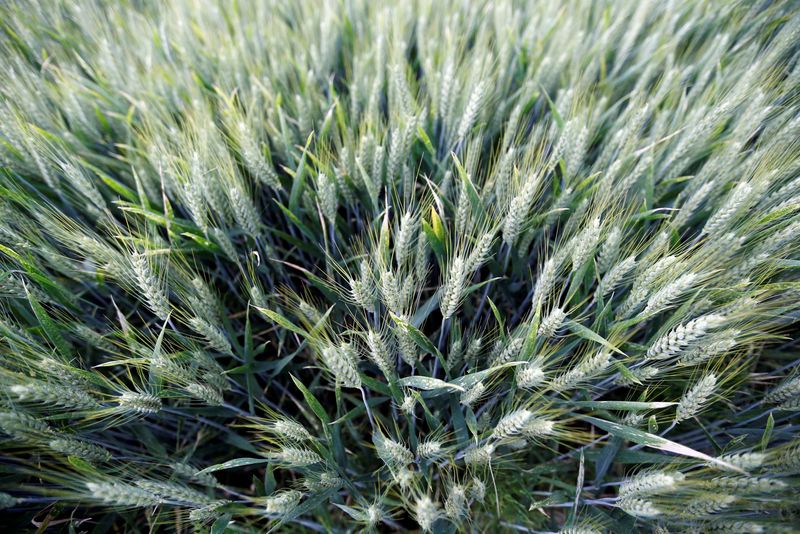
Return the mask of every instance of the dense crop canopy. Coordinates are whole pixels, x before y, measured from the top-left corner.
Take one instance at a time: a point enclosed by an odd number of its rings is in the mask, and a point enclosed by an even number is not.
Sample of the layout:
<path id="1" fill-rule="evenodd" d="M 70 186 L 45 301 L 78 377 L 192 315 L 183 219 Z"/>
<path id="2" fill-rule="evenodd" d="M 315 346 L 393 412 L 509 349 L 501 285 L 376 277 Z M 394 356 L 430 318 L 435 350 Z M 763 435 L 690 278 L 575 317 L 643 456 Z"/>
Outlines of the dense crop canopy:
<path id="1" fill-rule="evenodd" d="M 800 464 L 800 335 L 800 9 L 795 1 L 574 1 L 174 1 L 10 0 L 0 10 L 0 524 L 88 532 L 214 532 L 412 530 L 439 532 L 797 532 Z"/>

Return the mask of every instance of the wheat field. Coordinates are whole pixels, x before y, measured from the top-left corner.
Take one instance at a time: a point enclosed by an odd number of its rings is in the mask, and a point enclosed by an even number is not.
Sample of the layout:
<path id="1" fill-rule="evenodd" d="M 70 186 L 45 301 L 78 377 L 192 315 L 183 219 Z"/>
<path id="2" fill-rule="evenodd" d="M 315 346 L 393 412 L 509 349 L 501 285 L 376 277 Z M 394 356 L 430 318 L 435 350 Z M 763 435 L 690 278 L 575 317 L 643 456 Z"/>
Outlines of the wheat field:
<path id="1" fill-rule="evenodd" d="M 380 532 L 491 533 L 792 533 L 800 530 L 800 3 L 792 1 L 614 0 L 517 1 L 215 0 L 10 0 L 0 5 L 0 405 L 0 520 L 11 532 L 132 533 Z"/>

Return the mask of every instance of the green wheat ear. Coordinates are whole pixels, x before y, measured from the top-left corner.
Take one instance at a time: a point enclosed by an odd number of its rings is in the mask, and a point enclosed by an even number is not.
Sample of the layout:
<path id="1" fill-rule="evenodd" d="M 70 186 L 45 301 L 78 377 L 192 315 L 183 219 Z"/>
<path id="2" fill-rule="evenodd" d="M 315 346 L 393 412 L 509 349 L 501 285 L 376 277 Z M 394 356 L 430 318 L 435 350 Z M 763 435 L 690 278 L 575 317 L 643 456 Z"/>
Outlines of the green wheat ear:
<path id="1" fill-rule="evenodd" d="M 795 532 L 800 478 L 798 321 L 800 306 L 800 9 L 795 2 L 479 1 L 452 4 L 433 0 L 320 2 L 187 0 L 106 3 L 89 0 L 7 0 L 0 9 L 0 359 L 0 510 L 7 525 L 20 531 L 32 521 L 78 532 L 91 516 L 101 530 L 164 532 L 510 532 L 584 534 L 620 532 Z"/>

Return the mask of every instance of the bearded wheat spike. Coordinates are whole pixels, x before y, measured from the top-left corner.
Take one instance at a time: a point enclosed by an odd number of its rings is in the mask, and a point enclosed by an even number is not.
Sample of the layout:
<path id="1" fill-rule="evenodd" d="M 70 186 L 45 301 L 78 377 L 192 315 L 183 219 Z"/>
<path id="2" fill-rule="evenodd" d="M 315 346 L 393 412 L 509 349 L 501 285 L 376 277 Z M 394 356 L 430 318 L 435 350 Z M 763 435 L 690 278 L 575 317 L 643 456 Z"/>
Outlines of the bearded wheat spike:
<path id="1" fill-rule="evenodd" d="M 335 379 L 337 383 L 349 388 L 361 388 L 361 379 L 358 373 L 356 353 L 350 344 L 344 343 L 339 346 L 329 346 L 323 349 L 321 353 L 322 360 Z"/>
<path id="2" fill-rule="evenodd" d="M 545 317 L 540 324 L 537 333 L 538 336 L 546 338 L 550 338 L 554 337 L 562 326 L 567 315 L 563 308 L 558 307 L 553 309 L 548 316 Z"/>
<path id="3" fill-rule="evenodd" d="M 570 244 L 571 251 L 572 267 L 573 272 L 577 271 L 590 257 L 594 252 L 600 237 L 600 218 L 595 218 L 590 222 L 589 226 L 576 236 Z"/>
<path id="4" fill-rule="evenodd" d="M 608 270 L 598 286 L 598 290 L 603 297 L 614 291 L 630 272 L 635 268 L 636 264 L 635 256 L 630 256 Z"/>
<path id="5" fill-rule="evenodd" d="M 653 285 L 657 279 L 672 269 L 678 260 L 675 256 L 665 256 L 643 272 L 635 279 L 630 293 L 617 314 L 621 318 L 627 318 L 641 305 L 650 293 Z"/>
<path id="6" fill-rule="evenodd" d="M 635 498 L 625 498 L 618 501 L 617 506 L 629 514 L 637 517 L 650 518 L 661 515 L 662 513 L 651 501 Z"/>
<path id="7" fill-rule="evenodd" d="M 787 484 L 781 480 L 763 477 L 737 476 L 726 476 L 724 477 L 715 477 L 709 482 L 713 486 L 735 491 L 737 494 L 750 493 L 768 493 L 778 491 L 782 491 L 786 488 Z"/>
<path id="8" fill-rule="evenodd" d="M 230 202 L 234 216 L 237 222 L 250 236 L 256 238 L 260 224 L 260 219 L 251 199 L 243 189 L 239 187 L 232 187 L 229 192 L 230 198 Z"/>
<path id="9" fill-rule="evenodd" d="M 681 365 L 697 365 L 720 355 L 728 353 L 738 344 L 737 337 L 741 334 L 741 330 L 729 330 L 717 334 L 721 339 L 711 342 L 699 345 L 681 353 L 678 363 Z"/>
<path id="10" fill-rule="evenodd" d="M 394 332 L 401 359 L 409 365 L 413 365 L 417 362 L 418 356 L 418 351 L 417 346 L 410 333 L 402 322 L 395 327 Z M 405 322 L 406 318 L 402 317 L 403 321 Z"/>
<path id="11" fill-rule="evenodd" d="M 600 249 L 597 260 L 598 269 L 600 273 L 608 273 L 619 255 L 619 249 L 622 242 L 622 231 L 620 227 L 614 226 L 608 233 Z"/>
<path id="12" fill-rule="evenodd" d="M 482 382 L 478 382 L 470 388 L 463 392 L 460 397 L 460 403 L 465 406 L 471 406 L 479 400 L 483 395 L 486 391 L 486 387 Z"/>
<path id="13" fill-rule="evenodd" d="M 729 507 L 736 500 L 736 496 L 714 493 L 703 493 L 696 497 L 687 504 L 683 510 L 682 515 L 689 517 L 706 517 L 717 513 Z"/>
<path id="14" fill-rule="evenodd" d="M 528 422 L 533 418 L 533 413 L 525 409 L 519 409 L 502 417 L 496 425 L 492 435 L 496 440 L 505 440 L 520 435 Z"/>
<path id="15" fill-rule="evenodd" d="M 214 487 L 218 484 L 216 478 L 210 473 L 205 473 L 193 466 L 185 462 L 177 462 L 169 465 L 173 472 L 180 477 L 207 487 Z"/>
<path id="16" fill-rule="evenodd" d="M 306 448 L 291 446 L 285 446 L 279 451 L 271 454 L 271 457 L 282 464 L 291 467 L 304 467 L 317 464 L 323 462 L 322 458 L 315 452 Z"/>
<path id="17" fill-rule="evenodd" d="M 625 386 L 629 386 L 635 384 L 635 379 L 643 383 L 655 377 L 660 373 L 660 368 L 653 366 L 648 366 L 646 367 L 638 367 L 640 368 L 630 370 L 632 377 L 621 375 L 615 379 L 615 384 Z"/>
<path id="18" fill-rule="evenodd" d="M 600 352 L 595 355 L 583 361 L 568 371 L 558 376 L 552 381 L 551 386 L 554 391 L 561 392 L 570 390 L 574 388 L 582 382 L 592 379 L 602 372 L 610 364 L 610 353 L 606 352 Z"/>
<path id="19" fill-rule="evenodd" d="M 790 399 L 793 397 L 800 395 L 800 376 L 796 376 L 786 380 L 766 394 L 764 398 L 765 401 L 771 403 L 779 403 Z"/>
<path id="20" fill-rule="evenodd" d="M 224 398 L 221 392 L 210 385 L 197 383 L 190 383 L 183 388 L 192 397 L 201 401 L 210 406 L 222 406 L 224 403 Z"/>
<path id="21" fill-rule="evenodd" d="M 542 418 L 534 417 L 527 421 L 521 429 L 521 434 L 529 439 L 535 439 L 553 434 L 555 423 L 551 421 Z"/>
<path id="22" fill-rule="evenodd" d="M 400 313 L 403 307 L 403 303 L 402 294 L 399 283 L 395 275 L 391 270 L 386 270 L 381 276 L 381 293 L 384 299 L 385 304 L 389 310 L 395 313 Z"/>
<path id="23" fill-rule="evenodd" d="M 54 451 L 70 456 L 74 456 L 92 462 L 98 462 L 100 463 L 107 462 L 112 459 L 111 453 L 106 449 L 100 446 L 81 440 L 70 438 L 58 438 L 50 441 L 48 445 Z"/>
<path id="24" fill-rule="evenodd" d="M 367 339 L 368 355 L 370 359 L 381 371 L 387 379 L 394 376 L 394 361 L 382 336 L 379 332 L 370 329 L 367 334 Z"/>
<path id="25" fill-rule="evenodd" d="M 255 140 L 255 135 L 245 123 L 241 121 L 237 123 L 236 128 L 238 135 L 238 142 L 241 148 L 241 153 L 246 166 L 259 182 L 268 187 L 275 189 L 280 189 L 280 182 L 270 162 L 266 159 Z"/>
<path id="26" fill-rule="evenodd" d="M 206 523 L 214 521 L 220 517 L 223 513 L 221 509 L 230 504 L 231 504 L 231 501 L 225 500 L 216 500 L 202 507 L 193 509 L 189 513 L 189 517 L 190 521 L 200 523 Z"/>
<path id="27" fill-rule="evenodd" d="M 685 479 L 685 475 L 679 472 L 671 472 L 660 471 L 656 472 L 646 472 L 624 481 L 619 489 L 618 494 L 621 499 L 640 497 L 660 493 L 674 489 L 676 485 Z"/>
<path id="28" fill-rule="evenodd" d="M 800 397 L 794 397 L 780 403 L 777 407 L 778 410 L 783 411 L 800 411 Z"/>
<path id="29" fill-rule="evenodd" d="M 119 482 L 90 482 L 85 484 L 93 498 L 108 504 L 119 506 L 145 507 L 154 506 L 162 503 L 162 499 L 157 495 L 151 492 L 132 485 Z"/>
<path id="30" fill-rule="evenodd" d="M 269 424 L 269 428 L 276 436 L 294 441 L 299 443 L 312 440 L 312 436 L 305 427 L 293 420 L 286 418 L 281 418 L 273 421 Z"/>
<path id="31" fill-rule="evenodd" d="M 459 521 L 466 516 L 468 511 L 467 504 L 467 488 L 464 486 L 459 484 L 455 484 L 450 487 L 444 506 L 445 513 L 450 520 Z"/>
<path id="32" fill-rule="evenodd" d="M 8 389 L 21 401 L 30 401 L 63 407 L 67 409 L 86 410 L 94 409 L 99 407 L 99 402 L 89 394 L 74 386 L 63 387 L 55 384 L 44 382 L 32 382 L 26 385 L 18 384 L 13 385 Z"/>
<path id="33" fill-rule="evenodd" d="M 189 323 L 194 330 L 205 338 L 211 348 L 218 352 L 225 354 L 232 354 L 232 349 L 230 343 L 221 329 L 215 326 L 208 321 L 199 317 L 193 317 L 189 319 Z"/>
<path id="34" fill-rule="evenodd" d="M 344 480 L 333 472 L 325 471 L 317 476 L 305 479 L 304 484 L 309 491 L 316 492 L 339 488 L 344 484 Z"/>
<path id="35" fill-rule="evenodd" d="M 333 181 L 324 173 L 320 173 L 317 178 L 317 183 L 319 202 L 321 211 L 330 224 L 335 223 L 338 206 L 336 187 Z"/>
<path id="36" fill-rule="evenodd" d="M 648 350 L 646 355 L 648 359 L 661 360 L 671 358 L 679 354 L 687 347 L 697 343 L 703 339 L 707 334 L 709 330 L 716 328 L 725 322 L 726 318 L 723 316 L 711 314 L 694 319 L 685 324 L 679 325 L 668 333 L 657 340 Z"/>
<path id="37" fill-rule="evenodd" d="M 703 234 L 713 235 L 724 229 L 733 217 L 741 210 L 745 207 L 748 199 L 753 190 L 753 186 L 746 182 L 742 182 L 736 186 L 725 204 L 721 207 L 709 219 L 702 231 Z"/>
<path id="38" fill-rule="evenodd" d="M 266 498 L 264 502 L 265 510 L 267 514 L 271 514 L 279 516 L 286 516 L 294 511 L 299 504 L 302 497 L 302 493 L 295 490 L 288 490 L 276 493 Z"/>
<path id="39" fill-rule="evenodd" d="M 148 262 L 146 255 L 136 252 L 131 255 L 130 259 L 134 274 L 134 278 L 139 288 L 142 292 L 144 299 L 151 311 L 162 320 L 166 320 L 169 314 L 170 309 L 168 299 L 162 285 L 153 272 Z"/>
<path id="40" fill-rule="evenodd" d="M 151 394 L 128 391 L 124 391 L 116 399 L 120 410 L 143 415 L 158 413 L 162 407 L 162 403 L 161 399 Z"/>
<path id="41" fill-rule="evenodd" d="M 718 458 L 721 461 L 747 471 L 751 471 L 759 468 L 763 465 L 767 458 L 767 455 L 763 453 L 749 452 L 742 452 L 740 453 L 732 453 L 723 455 Z M 717 468 L 722 467 L 719 463 L 714 462 L 707 465 Z"/>
<path id="42" fill-rule="evenodd" d="M 492 360 L 492 366 L 498 366 L 515 360 L 518 356 L 525 343 L 526 337 L 519 335 L 513 337 L 503 346 L 501 341 L 498 342 L 498 347 L 500 351 L 496 353 Z"/>
<path id="43" fill-rule="evenodd" d="M 396 236 L 395 245 L 395 253 L 398 265 L 403 265 L 407 259 L 412 257 L 413 245 L 413 239 L 417 232 L 418 220 L 410 213 L 406 211 L 401 218 L 399 226 L 399 230 Z"/>
<path id="44" fill-rule="evenodd" d="M 494 243 L 494 233 L 486 232 L 478 240 L 468 258 L 466 264 L 467 264 L 466 271 L 468 272 L 472 272 L 478 269 L 486 263 L 489 258 L 489 254 Z"/>
<path id="45" fill-rule="evenodd" d="M 213 502 L 213 499 L 198 491 L 178 483 L 143 479 L 135 480 L 135 485 L 167 501 L 187 503 L 195 505 L 205 505 Z"/>
<path id="46" fill-rule="evenodd" d="M 358 279 L 350 279 L 350 290 L 351 296 L 356 303 L 368 311 L 372 311 L 374 306 L 374 298 L 375 298 L 372 274 L 367 261 L 362 261 L 359 266 L 360 276 Z"/>
<path id="47" fill-rule="evenodd" d="M 480 110 L 483 105 L 486 93 L 488 89 L 488 85 L 486 81 L 480 80 L 475 86 L 471 93 L 463 114 L 461 122 L 456 136 L 459 141 L 465 139 L 467 135 L 474 125 Z"/>
<path id="48" fill-rule="evenodd" d="M 717 379 L 712 372 L 701 379 L 685 393 L 679 402 L 676 411 L 675 421 L 680 422 L 691 418 L 698 414 L 702 409 L 716 389 Z"/>
<path id="49" fill-rule="evenodd" d="M 517 386 L 523 389 L 531 389 L 535 388 L 543 383 L 545 379 L 545 375 L 543 370 L 539 364 L 535 362 L 531 362 L 526 364 L 518 371 L 516 379 Z"/>
<path id="50" fill-rule="evenodd" d="M 49 435 L 53 433 L 52 429 L 47 423 L 27 414 L 20 412 L 0 412 L 0 428 L 4 432 L 20 440 L 27 440 L 42 435 Z"/>
<path id="51" fill-rule="evenodd" d="M 560 258 L 556 257 L 552 257 L 546 260 L 539 273 L 534 289 L 533 306 L 541 304 L 546 300 L 556 281 L 557 272 L 561 265 Z"/>
<path id="52" fill-rule="evenodd" d="M 432 532 L 434 524 L 442 515 L 437 503 L 432 500 L 429 496 L 422 496 L 416 500 L 414 507 L 414 512 L 416 520 L 423 532 Z"/>
<path id="53" fill-rule="evenodd" d="M 502 233 L 504 242 L 510 247 L 514 245 L 522 229 L 523 223 L 529 211 L 539 184 L 538 176 L 534 175 L 528 177 L 518 195 L 512 199 L 509 209 L 504 221 Z"/>
<path id="54" fill-rule="evenodd" d="M 443 453 L 443 449 L 441 441 L 436 440 L 432 440 L 430 439 L 423 442 L 418 445 L 417 452 L 420 457 L 427 459 L 435 458 L 439 456 Z"/>
<path id="55" fill-rule="evenodd" d="M 466 465 L 477 466 L 482 466 L 490 463 L 495 450 L 495 445 L 491 443 L 488 443 L 483 445 L 470 448 L 464 451 L 464 461 Z"/>
<path id="56" fill-rule="evenodd" d="M 379 456 L 385 463 L 391 467 L 397 467 L 404 466 L 413 462 L 414 458 L 413 453 L 403 444 L 384 436 L 377 432 L 373 439 Z"/>
<path id="57" fill-rule="evenodd" d="M 443 291 L 440 306 L 442 315 L 444 319 L 450 318 L 457 310 L 461 299 L 461 295 L 466 275 L 466 265 L 464 259 L 460 256 L 455 256 L 452 261 Z"/>
<path id="58" fill-rule="evenodd" d="M 700 276 L 695 273 L 688 273 L 671 282 L 658 291 L 649 298 L 642 315 L 647 315 L 661 312 L 672 306 L 672 304 L 694 285 Z"/>

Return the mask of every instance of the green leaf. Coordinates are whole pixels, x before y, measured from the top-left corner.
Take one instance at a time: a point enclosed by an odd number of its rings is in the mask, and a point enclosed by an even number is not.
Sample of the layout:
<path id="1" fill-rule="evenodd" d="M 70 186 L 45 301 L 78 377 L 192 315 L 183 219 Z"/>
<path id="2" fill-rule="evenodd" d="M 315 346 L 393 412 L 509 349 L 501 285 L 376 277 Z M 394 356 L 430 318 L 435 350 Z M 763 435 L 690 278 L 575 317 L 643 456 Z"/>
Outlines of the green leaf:
<path id="1" fill-rule="evenodd" d="M 322 405 L 319 402 L 300 380 L 298 380 L 295 376 L 291 375 L 291 377 L 297 387 L 303 395 L 306 402 L 314 413 L 324 425 L 330 424 L 330 419 Z"/>
<path id="2" fill-rule="evenodd" d="M 445 243 L 445 232 L 443 224 L 441 219 L 435 208 L 431 205 L 430 224 L 434 234 L 440 243 Z"/>
<path id="3" fill-rule="evenodd" d="M 303 192 L 305 185 L 305 166 L 308 150 L 315 133 L 311 132 L 308 137 L 296 169 L 293 174 L 292 186 L 290 194 L 289 207 L 289 211 L 293 213 L 298 213 L 298 204 Z"/>
<path id="4" fill-rule="evenodd" d="M 588 340 L 590 340 L 602 345 L 607 348 L 621 355 L 626 356 L 621 350 L 609 342 L 604 338 L 588 328 L 573 320 L 569 320 L 568 325 L 569 329 L 578 336 Z"/>
<path id="5" fill-rule="evenodd" d="M 211 534 L 223 534 L 231 520 L 232 514 L 228 513 L 219 517 L 213 524 L 211 530 Z"/>
<path id="6" fill-rule="evenodd" d="M 445 252 L 444 243 L 437 237 L 436 233 L 431 224 L 424 220 L 422 222 L 422 228 L 425 234 L 432 249 L 437 257 L 441 259 L 445 256 Z"/>
<path id="7" fill-rule="evenodd" d="M 203 474 L 240 467 L 254 465 L 269 463 L 269 459 L 259 458 L 237 458 L 223 463 L 212 465 L 198 472 L 198 474 Z"/>
<path id="8" fill-rule="evenodd" d="M 659 427 L 658 426 L 657 420 L 655 415 L 651 415 L 648 419 L 648 431 L 653 434 L 657 432 Z"/>
<path id="9" fill-rule="evenodd" d="M 615 365 L 618 370 L 623 377 L 634 384 L 641 385 L 641 382 L 635 374 L 628 369 L 625 365 L 616 360 Z"/>
<path id="10" fill-rule="evenodd" d="M 405 328 L 410 336 L 414 341 L 425 353 L 433 355 L 441 360 L 443 359 L 442 355 L 427 336 L 407 321 L 390 312 L 392 319 L 398 324 L 400 328 Z"/>
<path id="11" fill-rule="evenodd" d="M 419 329 L 427 318 L 438 306 L 442 291 L 441 286 L 423 305 L 419 307 L 415 314 L 410 318 L 410 324 Z"/>
<path id="12" fill-rule="evenodd" d="M 589 416 L 579 416 L 588 422 L 608 432 L 614 436 L 629 440 L 642 445 L 675 454 L 691 457 L 715 464 L 739 472 L 744 473 L 744 471 L 731 464 L 662 437 L 631 427 L 599 419 Z"/>
<path id="13" fill-rule="evenodd" d="M 648 402 L 626 401 L 570 401 L 567 403 L 571 406 L 593 408 L 607 410 L 634 411 L 660 409 L 676 405 L 678 402 Z"/>
<path id="14" fill-rule="evenodd" d="M 278 312 L 253 305 L 257 310 L 282 327 L 292 332 L 296 333 L 305 337 L 307 332 L 294 324 L 287 318 Z"/>
<path id="15" fill-rule="evenodd" d="M 501 314 L 491 298 L 486 297 L 495 318 L 499 326 L 501 331 L 503 331 L 505 322 L 503 314 Z"/>
<path id="16" fill-rule="evenodd" d="M 761 445 L 762 453 L 766 451 L 773 431 L 774 425 L 774 418 L 771 412 L 768 417 L 765 430 L 761 440 Z"/>
<path id="17" fill-rule="evenodd" d="M 491 374 L 507 368 L 514 367 L 526 363 L 522 361 L 512 361 L 480 371 L 462 376 L 451 381 L 450 384 L 461 387 L 465 389 L 468 389 L 486 378 Z"/>
<path id="18" fill-rule="evenodd" d="M 414 388 L 426 391 L 432 391 L 442 389 L 460 391 L 465 391 L 464 387 L 438 379 L 424 376 L 413 376 L 409 377 L 405 377 L 398 381 L 400 385 L 406 387 Z"/>
<path id="19" fill-rule="evenodd" d="M 610 440 L 602 450 L 596 461 L 594 485 L 599 488 L 604 479 L 606 474 L 611 466 L 621 447 L 623 442 L 623 439 L 615 436 Z"/>
<path id="20" fill-rule="evenodd" d="M 31 307 L 47 337 L 53 344 L 59 353 L 64 357 L 68 357 L 71 352 L 71 347 L 63 336 L 58 326 L 40 304 L 31 291 L 29 291 L 26 284 L 24 287 Z"/>
<path id="21" fill-rule="evenodd" d="M 417 137 L 421 140 L 428 151 L 432 156 L 435 156 L 436 152 L 429 137 L 421 125 L 417 127 Z"/>

